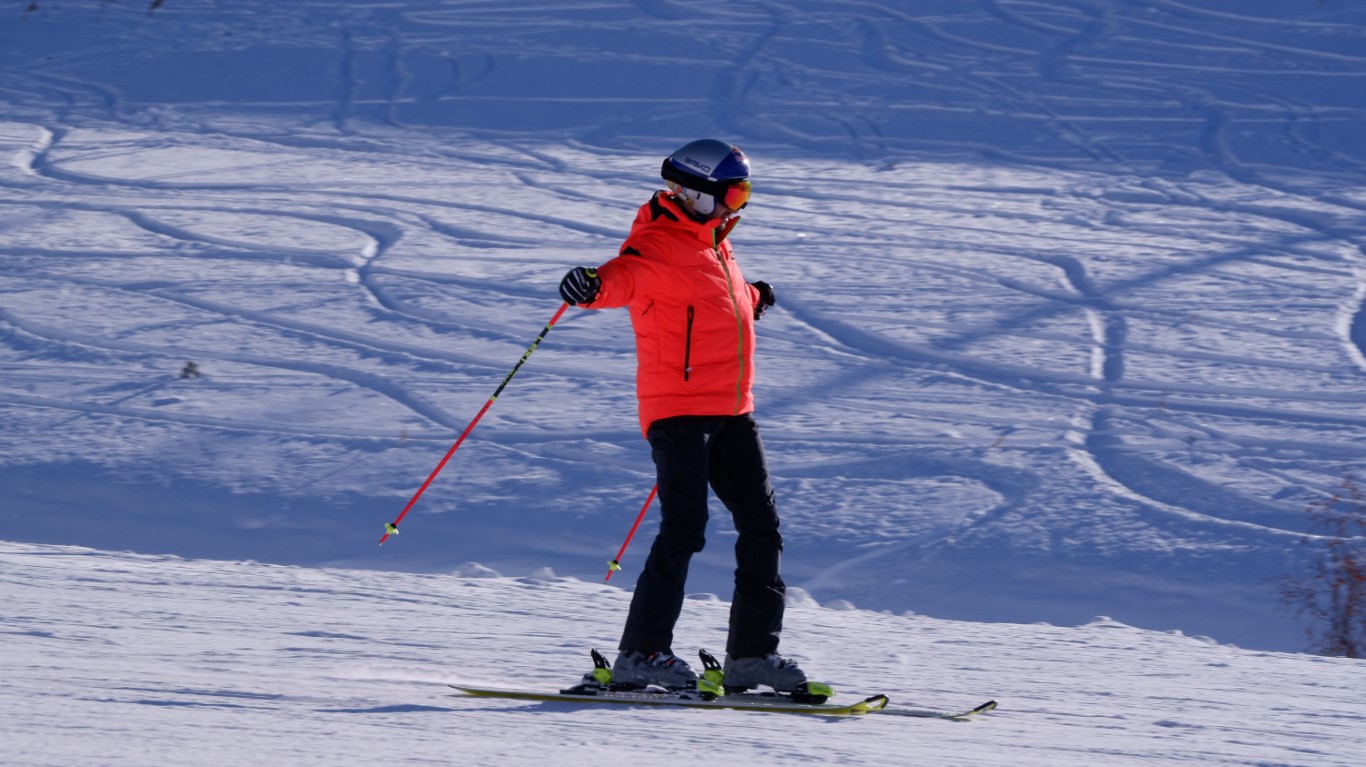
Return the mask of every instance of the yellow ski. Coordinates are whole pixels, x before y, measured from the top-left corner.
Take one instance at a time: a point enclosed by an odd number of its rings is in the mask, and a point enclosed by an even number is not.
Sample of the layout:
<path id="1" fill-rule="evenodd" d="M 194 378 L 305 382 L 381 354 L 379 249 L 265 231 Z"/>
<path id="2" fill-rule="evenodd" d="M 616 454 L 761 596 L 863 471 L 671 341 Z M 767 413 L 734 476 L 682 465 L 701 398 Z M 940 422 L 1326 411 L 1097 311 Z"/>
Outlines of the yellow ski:
<path id="1" fill-rule="evenodd" d="M 828 703 L 798 703 L 782 695 L 749 693 L 713 696 L 691 691 L 621 691 L 589 688 L 555 693 L 489 688 L 450 684 L 466 696 L 577 704 L 603 704 L 751 710 L 775 713 L 810 714 L 828 716 L 857 716 L 884 709 L 890 703 L 887 695 L 876 695 L 848 704 Z"/>

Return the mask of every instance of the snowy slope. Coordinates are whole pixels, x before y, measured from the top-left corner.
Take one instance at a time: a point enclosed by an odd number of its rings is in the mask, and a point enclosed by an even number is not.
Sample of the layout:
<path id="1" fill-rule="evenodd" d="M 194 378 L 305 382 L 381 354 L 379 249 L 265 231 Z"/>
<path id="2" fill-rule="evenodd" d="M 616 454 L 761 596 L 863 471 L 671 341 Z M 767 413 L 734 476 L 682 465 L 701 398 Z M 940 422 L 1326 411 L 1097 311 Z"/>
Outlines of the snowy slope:
<path id="1" fill-rule="evenodd" d="M 1304 508 L 1366 473 L 1366 185 L 1366 3 L 1346 0 L 926 0 L 914 3 L 530 2 L 171 0 L 163 3 L 43 1 L 0 8 L 0 537 L 5 542 L 6 616 L 25 673 L 0 688 L 6 731 L 25 732 L 28 763 L 104 763 L 85 739 L 50 760 L 24 701 L 65 708 L 72 699 L 176 701 L 178 693 L 87 693 L 82 687 L 186 690 L 189 705 L 93 707 L 112 729 L 205 727 L 226 740 L 303 717 L 319 758 L 378 749 L 393 726 L 441 751 L 486 727 L 448 724 L 439 680 L 562 682 L 588 644 L 610 650 L 655 517 L 646 524 L 610 588 L 596 587 L 653 482 L 634 414 L 632 344 L 625 314 L 568 312 L 387 545 L 375 541 L 559 306 L 554 286 L 567 267 L 610 258 L 665 153 L 709 134 L 740 143 L 756 165 L 756 196 L 734 238 L 747 275 L 776 285 L 780 306 L 760 323 L 758 407 L 785 522 L 785 572 L 803 610 L 784 646 L 849 689 L 885 685 L 928 704 L 998 694 L 1027 720 L 995 718 L 980 755 L 1033 753 L 1039 763 L 1094 763 L 1106 746 L 1078 723 L 1118 726 L 1116 757 L 1282 764 L 1359 763 L 1352 718 L 1313 714 L 1310 690 L 1348 690 L 1356 665 L 1234 649 L 1302 650 L 1304 624 L 1277 607 L 1277 579 L 1306 565 Z M 323 581 L 303 627 L 289 604 L 254 599 L 227 613 L 218 587 L 253 595 L 271 579 Z M 689 586 L 727 600 L 731 528 L 719 516 Z M 603 732 L 574 741 L 586 713 L 557 709 L 511 728 L 548 725 L 588 750 L 639 714 L 611 713 Z M 84 569 L 142 572 L 184 620 L 162 634 L 140 581 L 92 581 Z M 690 602 L 688 644 L 716 648 L 723 602 Z M 293 666 L 285 646 L 325 657 L 255 699 L 258 676 Z M 367 745 L 337 739 L 337 709 L 373 710 Z M 183 721 L 245 693 L 244 725 Z M 147 680 L 124 683 L 104 668 L 131 647 Z M 1285 723 L 1285 738 L 1252 738 L 1238 710 Z M 1085 693 L 1056 684 L 1078 657 L 1095 668 Z M 221 667 L 190 652 L 220 653 L 226 626 L 247 637 Z M 390 638 L 413 631 L 417 648 L 388 664 Z M 1174 691 L 1142 674 L 1170 660 Z M 861 737 L 837 741 L 853 760 L 873 753 Z M 509 577 L 468 583 L 472 563 Z M 828 753 L 774 737 L 800 759 Z M 290 733 L 275 729 L 260 753 L 277 753 Z M 466 598 L 491 605 L 477 616 L 459 613 Z M 385 617 L 366 618 L 355 600 L 373 600 Z M 210 668 L 254 681 L 218 685 Z M 429 596 L 386 600 L 393 587 Z M 204 377 L 178 378 L 188 360 Z"/>
<path id="2" fill-rule="evenodd" d="M 444 683 L 523 684 L 555 689 L 588 662 L 584 642 L 609 647 L 629 596 L 618 589 L 543 573 L 520 578 L 388 573 L 187 560 L 7 543 L 0 550 L 0 578 L 7 597 L 4 641 L 9 669 L 0 691 L 6 765 L 479 764 L 520 765 L 676 764 L 680 759 L 763 765 L 803 762 L 835 764 L 1104 765 L 1359 765 L 1366 752 L 1366 719 L 1360 704 L 1366 670 L 1359 661 L 1241 650 L 1200 638 L 1140 630 L 1101 617 L 1080 627 L 969 623 L 797 605 L 788 612 L 795 623 L 839 640 L 810 643 L 807 665 L 830 669 L 829 681 L 848 691 L 883 690 L 902 706 L 968 706 L 997 695 L 1003 708 L 967 724 L 873 715 L 850 721 L 767 713 L 660 710 L 473 699 L 456 696 Z M 721 647 L 726 603 L 700 596 L 688 604 L 681 627 L 704 646 Z"/>

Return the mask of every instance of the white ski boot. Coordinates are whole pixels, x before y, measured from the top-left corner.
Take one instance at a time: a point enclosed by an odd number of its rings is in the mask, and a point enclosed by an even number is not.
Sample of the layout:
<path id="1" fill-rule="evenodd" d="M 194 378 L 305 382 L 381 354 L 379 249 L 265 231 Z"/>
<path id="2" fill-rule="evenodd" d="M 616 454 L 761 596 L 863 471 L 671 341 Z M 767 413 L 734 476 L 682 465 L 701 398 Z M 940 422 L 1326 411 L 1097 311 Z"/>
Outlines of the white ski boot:
<path id="1" fill-rule="evenodd" d="M 637 652 L 624 652 L 619 654 L 612 668 L 612 685 L 617 688 L 644 688 L 652 685 L 671 690 L 696 689 L 698 677 L 686 661 L 668 652 L 662 651 L 648 654 Z"/>
<path id="2" fill-rule="evenodd" d="M 795 661 L 784 658 L 776 653 L 770 653 L 760 657 L 737 658 L 728 656 L 724 664 L 724 687 L 729 692 L 743 691 L 763 685 L 781 693 L 800 693 L 806 691 L 807 676 Z"/>

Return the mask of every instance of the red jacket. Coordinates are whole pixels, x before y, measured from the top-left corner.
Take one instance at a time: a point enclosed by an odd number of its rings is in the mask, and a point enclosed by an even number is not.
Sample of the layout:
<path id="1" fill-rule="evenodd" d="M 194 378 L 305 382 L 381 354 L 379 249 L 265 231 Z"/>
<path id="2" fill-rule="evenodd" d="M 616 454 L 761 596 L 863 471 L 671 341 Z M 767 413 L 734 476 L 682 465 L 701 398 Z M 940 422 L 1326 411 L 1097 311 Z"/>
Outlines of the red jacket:
<path id="1" fill-rule="evenodd" d="M 759 297 L 756 289 L 746 283 L 725 237 L 731 226 L 716 220 L 699 223 L 688 216 L 670 192 L 660 191 L 640 209 L 618 256 L 597 269 L 602 285 L 598 297 L 584 308 L 599 309 L 628 306 L 637 346 L 637 393 L 642 431 L 657 419 L 681 415 L 737 415 L 753 412 L 754 307 Z"/>

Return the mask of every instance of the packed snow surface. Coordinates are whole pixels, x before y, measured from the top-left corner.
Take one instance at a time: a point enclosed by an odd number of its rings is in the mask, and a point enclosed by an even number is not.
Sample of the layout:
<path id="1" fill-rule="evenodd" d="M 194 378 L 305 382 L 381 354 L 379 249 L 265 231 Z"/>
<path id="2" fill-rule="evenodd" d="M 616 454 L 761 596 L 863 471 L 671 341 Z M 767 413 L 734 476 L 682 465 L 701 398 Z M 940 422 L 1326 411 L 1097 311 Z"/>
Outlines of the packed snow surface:
<path id="1" fill-rule="evenodd" d="M 876 715 L 846 720 L 772 713 L 523 702 L 459 697 L 447 682 L 556 691 L 590 667 L 586 645 L 610 648 L 630 595 L 614 587 L 542 573 L 521 577 L 392 573 L 195 560 L 26 544 L 5 544 L 1 552 L 7 674 L 0 691 L 7 765 L 480 764 L 544 765 L 675 764 L 680 758 L 773 766 L 807 761 L 831 764 L 1112 765 L 1194 764 L 1351 766 L 1366 752 L 1366 715 L 1360 704 L 1366 676 L 1359 661 L 1244 650 L 1201 638 L 1137 629 L 1102 616 L 1079 627 L 957 622 L 797 603 L 789 611 L 808 666 L 847 694 L 881 692 L 907 707 L 964 709 L 996 696 L 1002 709 L 966 723 Z M 680 630 L 703 647 L 722 648 L 727 604 L 706 594 L 687 602 Z"/>

